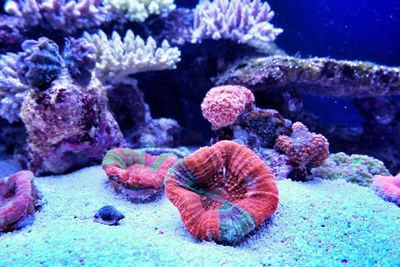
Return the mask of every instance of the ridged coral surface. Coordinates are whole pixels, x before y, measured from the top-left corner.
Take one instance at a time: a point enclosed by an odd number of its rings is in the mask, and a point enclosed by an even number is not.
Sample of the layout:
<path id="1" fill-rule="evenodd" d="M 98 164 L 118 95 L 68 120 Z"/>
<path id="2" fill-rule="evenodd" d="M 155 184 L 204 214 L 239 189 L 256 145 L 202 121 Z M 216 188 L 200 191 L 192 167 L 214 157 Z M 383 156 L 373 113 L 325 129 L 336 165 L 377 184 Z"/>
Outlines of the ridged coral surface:
<path id="1" fill-rule="evenodd" d="M 23 220 L 27 219 L 28 216 L 33 216 L 36 210 L 36 203 L 38 199 L 38 194 L 33 184 L 33 173 L 29 171 L 20 171 L 8 177 L 0 179 L 0 232 L 14 230 L 24 226 Z"/>
<path id="2" fill-rule="evenodd" d="M 211 123 L 213 128 L 217 129 L 223 127 L 233 124 L 242 113 L 248 108 L 252 106 L 255 100 L 253 93 L 248 89 L 242 86 L 234 85 L 226 85 L 212 88 L 206 95 L 202 102 L 201 106 L 203 117 Z"/>
<path id="3" fill-rule="evenodd" d="M 146 201 L 151 199 L 161 191 L 163 187 L 164 178 L 167 171 L 177 160 L 176 156 L 172 154 L 163 154 L 156 156 L 146 153 L 142 150 L 137 150 L 126 148 L 117 148 L 108 151 L 103 160 L 102 167 L 111 181 L 114 188 L 123 193 L 130 199 L 134 201 Z"/>
<path id="4" fill-rule="evenodd" d="M 400 206 L 400 174 L 399 174 L 395 176 L 390 176 L 376 175 L 373 180 L 371 187 L 374 190 L 384 199 L 388 201 L 392 202 Z"/>
<path id="5" fill-rule="evenodd" d="M 196 239 L 213 240 L 223 243 L 235 244 L 273 214 L 277 208 L 279 199 L 274 177 L 271 170 L 259 157 L 246 147 L 231 141 L 221 141 L 210 147 L 204 147 L 178 162 L 168 171 L 165 182 L 166 188 L 166 194 L 170 201 L 176 206 L 187 229 Z"/>

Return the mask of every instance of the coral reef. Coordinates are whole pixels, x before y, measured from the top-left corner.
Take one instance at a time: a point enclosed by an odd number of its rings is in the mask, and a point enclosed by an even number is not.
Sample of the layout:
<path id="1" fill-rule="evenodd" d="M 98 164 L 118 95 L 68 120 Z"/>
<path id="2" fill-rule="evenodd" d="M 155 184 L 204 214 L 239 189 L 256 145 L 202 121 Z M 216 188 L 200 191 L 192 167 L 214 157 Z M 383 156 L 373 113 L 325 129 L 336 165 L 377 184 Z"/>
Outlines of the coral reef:
<path id="1" fill-rule="evenodd" d="M 269 57 L 257 57 L 243 60 L 238 62 L 230 68 L 218 78 L 217 85 L 230 84 L 237 84 L 245 86 L 252 90 L 267 90 L 272 91 L 286 88 L 304 90 L 308 94 L 342 97 L 361 97 L 391 95 L 400 95 L 400 68 L 383 66 L 377 65 L 369 62 L 355 61 L 341 61 L 328 58 L 309 58 L 305 59 L 286 56 L 271 56 Z"/>
<path id="2" fill-rule="evenodd" d="M 381 197 L 387 201 L 392 202 L 396 204 L 400 207 L 400 176 L 399 174 L 395 176 L 388 176 L 378 175 L 374 176 L 371 188 L 377 192 Z"/>
<path id="3" fill-rule="evenodd" d="M 165 182 L 167 198 L 178 208 L 187 230 L 197 239 L 210 240 L 228 244 L 235 244 L 273 214 L 277 208 L 279 199 L 278 192 L 272 172 L 259 157 L 246 147 L 231 141 L 221 141 L 210 147 L 204 147 L 176 163 L 167 173 Z"/>
<path id="4" fill-rule="evenodd" d="M 107 152 L 102 162 L 102 166 L 115 190 L 122 193 L 129 199 L 134 202 L 145 202 L 150 201 L 157 197 L 163 190 L 163 184 L 165 175 L 168 169 L 177 161 L 177 157 L 173 154 L 162 154 L 156 156 L 137 150 L 126 148 L 116 148 Z"/>
<path id="5" fill-rule="evenodd" d="M 29 85 L 40 90 L 45 90 L 50 86 L 51 82 L 58 78 L 61 73 L 62 65 L 62 59 L 59 53 L 59 47 L 55 42 L 45 37 L 42 37 L 37 40 L 27 40 L 22 45 L 22 49 L 24 50 L 17 62 L 18 72 L 18 76 L 23 84 Z"/>
<path id="6" fill-rule="evenodd" d="M 255 99 L 251 91 L 246 88 L 242 86 L 227 85 L 212 88 L 206 95 L 202 102 L 201 106 L 203 117 L 209 121 L 214 129 L 221 128 L 233 124 L 237 119 L 246 109 L 250 109 L 254 103 Z"/>
<path id="7" fill-rule="evenodd" d="M 295 180 L 304 180 L 310 172 L 311 168 L 315 168 L 321 166 L 325 160 L 329 155 L 329 144 L 326 138 L 322 135 L 309 132 L 308 128 L 300 122 L 295 122 L 292 126 L 292 132 L 290 136 L 281 135 L 276 140 L 275 149 L 289 156 L 290 161 L 293 166 L 293 169 L 290 177 Z"/>
<path id="8" fill-rule="evenodd" d="M 29 171 L 20 171 L 8 177 L 0 179 L 0 232 L 13 231 L 21 228 L 32 223 L 34 219 L 34 213 L 41 208 L 40 199 L 40 195 L 33 183 L 34 175 Z"/>
<path id="9" fill-rule="evenodd" d="M 91 35 L 87 33 L 83 34 L 85 38 L 96 47 L 96 68 L 99 77 L 116 84 L 128 81 L 128 85 L 133 81 L 127 76 L 140 72 L 170 69 L 176 68 L 176 64 L 180 61 L 180 52 L 178 48 L 170 46 L 167 40 L 163 41 L 158 48 L 154 39 L 149 36 L 146 42 L 139 36 L 135 36 L 131 30 L 128 30 L 123 40 L 117 32 L 113 32 L 111 39 L 108 39 L 106 34 L 102 31 L 96 34 Z"/>
<path id="10" fill-rule="evenodd" d="M 89 44 L 87 40 L 82 38 L 76 39 L 70 37 L 66 38 L 65 47 L 63 53 L 63 57 L 67 68 L 72 78 L 73 78 L 83 85 L 87 85 L 90 81 L 92 75 L 92 71 L 95 67 L 96 63 L 95 54 L 96 50 L 93 45 Z"/>
<path id="11" fill-rule="evenodd" d="M 18 77 L 17 72 L 17 62 L 19 55 L 12 53 L 7 53 L 9 54 L 0 55 L 0 117 L 6 119 L 8 122 L 12 123 L 20 120 L 19 114 L 20 112 L 22 103 L 29 90 L 29 87 L 21 83 Z"/>
<path id="12" fill-rule="evenodd" d="M 4 9 L 9 14 L 17 17 L 22 21 L 23 27 L 28 29 L 34 27 L 39 27 L 46 30 L 62 31 L 66 34 L 71 34 L 83 28 L 95 28 L 101 25 L 106 19 L 108 10 L 100 4 L 100 0 L 73 0 L 69 1 L 63 0 L 51 0 L 47 1 L 39 0 L 8 0 L 5 4 Z"/>
<path id="13" fill-rule="evenodd" d="M 134 1 L 126 0 L 103 0 L 102 3 L 112 11 L 120 16 L 124 16 L 128 21 L 144 22 L 149 16 L 153 15 L 160 15 L 165 14 L 175 9 L 175 5 L 173 0 L 138 0 Z"/>
<path id="14" fill-rule="evenodd" d="M 330 180 L 339 179 L 343 179 L 348 182 L 355 183 L 361 186 L 365 186 L 368 187 L 372 183 L 374 175 L 382 175 L 387 176 L 391 174 L 386 168 L 382 161 L 376 159 L 368 156 L 355 154 L 350 156 L 342 152 L 339 153 L 331 154 L 320 167 L 311 170 L 311 176 Z"/>
<path id="15" fill-rule="evenodd" d="M 178 145 L 181 132 L 181 128 L 179 124 L 175 120 L 167 118 L 162 118 L 158 119 L 151 119 L 148 125 L 140 131 L 140 136 L 136 145 L 140 147 L 152 146 L 159 147 L 174 147 Z"/>
<path id="16" fill-rule="evenodd" d="M 245 44 L 256 47 L 263 43 L 274 41 L 277 36 L 282 32 L 282 29 L 274 28 L 270 21 L 273 17 L 274 13 L 267 2 L 261 2 L 261 0 L 216 0 L 211 3 L 207 0 L 198 4 L 194 13 L 194 20 L 193 41 L 198 42 L 204 39 L 229 39 Z"/>
<path id="17" fill-rule="evenodd" d="M 101 160 L 104 154 L 108 149 L 119 146 L 124 142 L 122 135 L 116 122 L 108 110 L 106 92 L 100 81 L 94 77 L 85 88 L 73 82 L 65 68 L 59 79 L 55 80 L 50 88 L 42 92 L 30 91 L 22 106 L 21 116 L 29 135 L 29 140 L 27 151 L 28 169 L 33 170 L 36 175 L 52 173 L 61 173 L 92 164 Z"/>
<path id="18" fill-rule="evenodd" d="M 118 225 L 120 220 L 124 219 L 126 217 L 114 207 L 112 206 L 108 205 L 99 209 L 94 216 L 94 220 L 95 222 L 107 225 Z"/>

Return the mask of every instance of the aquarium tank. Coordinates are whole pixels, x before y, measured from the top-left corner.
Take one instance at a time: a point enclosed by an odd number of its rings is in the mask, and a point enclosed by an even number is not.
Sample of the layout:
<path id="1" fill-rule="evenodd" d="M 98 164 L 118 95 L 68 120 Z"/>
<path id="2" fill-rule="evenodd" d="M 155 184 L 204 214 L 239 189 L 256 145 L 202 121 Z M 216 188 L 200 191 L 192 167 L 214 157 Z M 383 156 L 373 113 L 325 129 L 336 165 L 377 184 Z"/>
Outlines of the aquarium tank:
<path id="1" fill-rule="evenodd" d="M 117 266 L 383 266 L 394 267 L 400 264 L 400 0 L 308 0 L 300 1 L 276 0 L 0 0 L 0 267 Z"/>

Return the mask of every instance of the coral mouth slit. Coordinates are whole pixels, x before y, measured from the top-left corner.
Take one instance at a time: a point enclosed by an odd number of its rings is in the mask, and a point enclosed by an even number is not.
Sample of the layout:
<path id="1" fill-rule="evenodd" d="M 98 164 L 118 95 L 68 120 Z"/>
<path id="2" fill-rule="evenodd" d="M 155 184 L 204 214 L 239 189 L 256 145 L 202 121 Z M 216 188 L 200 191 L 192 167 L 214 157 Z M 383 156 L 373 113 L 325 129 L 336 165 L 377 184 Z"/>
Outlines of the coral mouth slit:
<path id="1" fill-rule="evenodd" d="M 278 192 L 272 172 L 262 160 L 249 149 L 244 146 L 231 141 L 221 141 L 210 147 L 204 147 L 175 164 L 167 173 L 165 183 L 167 197 L 178 209 L 184 224 L 189 232 L 197 239 L 210 240 L 225 244 L 235 244 L 252 231 L 275 212 L 279 201 Z"/>

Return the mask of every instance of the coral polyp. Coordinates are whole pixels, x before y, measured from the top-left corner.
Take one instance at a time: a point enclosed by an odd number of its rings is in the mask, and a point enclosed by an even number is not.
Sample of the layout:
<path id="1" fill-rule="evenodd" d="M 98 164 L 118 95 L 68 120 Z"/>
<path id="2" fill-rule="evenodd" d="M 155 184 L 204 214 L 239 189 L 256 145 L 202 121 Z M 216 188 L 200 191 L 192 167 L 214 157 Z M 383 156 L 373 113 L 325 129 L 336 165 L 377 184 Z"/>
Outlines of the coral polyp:
<path id="1" fill-rule="evenodd" d="M 19 229 L 33 222 L 34 213 L 40 208 L 39 199 L 40 201 L 40 196 L 36 188 L 33 183 L 33 173 L 29 171 L 21 171 L 0 180 L 0 232 L 10 231 Z"/>
<path id="2" fill-rule="evenodd" d="M 273 214 L 277 208 L 279 199 L 278 191 L 272 171 L 257 155 L 243 145 L 230 141 L 221 141 L 210 147 L 204 147 L 178 162 L 168 171 L 165 182 L 166 188 L 166 194 L 169 199 L 178 209 L 184 224 L 189 232 L 197 239 L 210 240 L 226 244 L 235 244 Z"/>
<path id="3" fill-rule="evenodd" d="M 167 153 L 156 156 L 146 153 L 144 151 L 125 148 L 117 148 L 108 151 L 103 160 L 102 165 L 103 168 L 109 178 L 112 185 L 118 193 L 120 192 L 133 202 L 142 202 L 152 200 L 162 192 L 164 179 L 167 170 L 177 161 L 177 157 L 173 154 L 169 154 Z"/>

